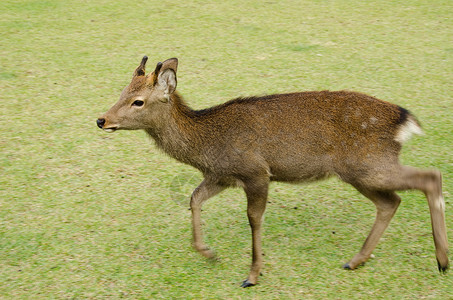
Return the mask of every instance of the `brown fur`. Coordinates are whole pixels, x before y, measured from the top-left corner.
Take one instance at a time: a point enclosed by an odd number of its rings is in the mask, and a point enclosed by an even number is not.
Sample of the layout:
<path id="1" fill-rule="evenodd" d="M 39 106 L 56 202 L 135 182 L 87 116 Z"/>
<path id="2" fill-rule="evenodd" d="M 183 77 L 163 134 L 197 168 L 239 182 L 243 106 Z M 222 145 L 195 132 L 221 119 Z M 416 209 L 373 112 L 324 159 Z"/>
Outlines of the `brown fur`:
<path id="1" fill-rule="evenodd" d="M 399 205 L 400 199 L 394 191 L 409 189 L 417 189 L 426 193 L 430 209 L 439 270 L 444 271 L 448 268 L 447 243 L 440 173 L 436 171 L 425 171 L 399 165 L 398 156 L 402 146 L 397 137 L 403 130 L 419 130 L 419 125 L 414 116 L 401 107 L 361 93 L 346 91 L 334 91 L 306 92 L 234 99 L 221 105 L 198 111 L 190 109 L 179 94 L 175 92 L 177 59 L 170 59 L 157 66 L 155 72 L 145 77 L 143 60 L 129 86 L 125 88 L 119 100 L 98 122 L 99 127 L 109 130 L 124 129 L 143 129 L 155 140 L 158 147 L 177 160 L 193 166 L 202 172 L 205 179 L 193 193 L 191 200 L 194 246 L 203 256 L 210 257 L 214 255 L 204 244 L 202 240 L 200 215 L 203 202 L 229 186 L 242 186 L 246 193 L 248 205 L 248 216 L 252 230 L 253 254 L 252 266 L 248 279 L 242 283 L 244 287 L 256 284 L 262 263 L 260 230 L 270 181 L 297 182 L 313 181 L 336 175 L 373 201 L 377 209 L 376 221 L 360 252 L 343 267 L 353 269 L 368 259 Z M 136 99 L 143 100 L 144 104 L 141 108 L 133 104 Z"/>

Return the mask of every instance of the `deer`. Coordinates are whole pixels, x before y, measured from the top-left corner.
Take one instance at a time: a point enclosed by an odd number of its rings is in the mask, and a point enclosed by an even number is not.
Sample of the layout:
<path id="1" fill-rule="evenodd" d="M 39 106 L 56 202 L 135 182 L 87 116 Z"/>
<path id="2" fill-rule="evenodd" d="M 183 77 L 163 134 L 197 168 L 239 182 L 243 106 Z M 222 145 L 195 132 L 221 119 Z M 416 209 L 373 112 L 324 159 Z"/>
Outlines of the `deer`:
<path id="1" fill-rule="evenodd" d="M 362 265 L 368 260 L 395 213 L 401 201 L 395 191 L 418 190 L 425 194 L 430 212 L 436 259 L 440 273 L 445 273 L 449 267 L 447 235 L 441 172 L 436 169 L 420 169 L 400 164 L 399 156 L 403 143 L 414 134 L 422 134 L 421 124 L 412 113 L 399 106 L 362 93 L 350 91 L 313 91 L 238 98 L 206 109 L 192 110 L 176 90 L 178 59 L 173 57 L 157 64 L 153 72 L 145 74 L 145 68 L 148 57 L 144 56 L 139 66 L 135 69 L 130 84 L 124 88 L 117 102 L 107 112 L 97 119 L 97 126 L 107 132 L 122 130 L 143 130 L 154 140 L 157 147 L 174 159 L 198 169 L 203 174 L 203 180 L 193 192 L 190 199 L 193 246 L 201 255 L 212 260 L 217 254 L 203 242 L 201 223 L 201 210 L 204 202 L 229 187 L 239 187 L 244 190 L 247 201 L 247 215 L 252 235 L 252 261 L 248 277 L 241 283 L 242 288 L 256 285 L 263 265 L 262 238 L 263 215 L 266 208 L 270 182 L 298 183 L 318 181 L 333 176 L 351 185 L 360 193 L 373 202 L 376 208 L 376 217 L 370 232 L 359 252 L 343 265 L 344 269 L 352 270 Z"/>

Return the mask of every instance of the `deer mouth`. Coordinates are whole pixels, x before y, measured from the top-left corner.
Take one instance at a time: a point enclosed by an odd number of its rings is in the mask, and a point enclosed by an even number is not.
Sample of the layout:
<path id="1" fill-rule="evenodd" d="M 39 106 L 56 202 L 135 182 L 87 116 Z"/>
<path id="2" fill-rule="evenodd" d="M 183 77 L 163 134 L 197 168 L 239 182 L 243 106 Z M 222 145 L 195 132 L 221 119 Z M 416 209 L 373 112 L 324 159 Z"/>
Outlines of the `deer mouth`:
<path id="1" fill-rule="evenodd" d="M 103 130 L 109 133 L 111 133 L 117 130 L 117 127 L 111 127 L 109 128 L 103 128 Z"/>

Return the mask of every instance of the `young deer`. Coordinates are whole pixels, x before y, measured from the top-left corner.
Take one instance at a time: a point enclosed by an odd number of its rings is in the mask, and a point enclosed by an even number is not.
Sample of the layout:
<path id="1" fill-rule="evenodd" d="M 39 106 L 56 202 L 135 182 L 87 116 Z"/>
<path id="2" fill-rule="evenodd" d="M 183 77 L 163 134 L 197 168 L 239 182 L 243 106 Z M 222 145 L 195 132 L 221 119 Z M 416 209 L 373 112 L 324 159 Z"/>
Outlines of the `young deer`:
<path id="1" fill-rule="evenodd" d="M 242 288 L 257 284 L 262 265 L 261 226 L 267 201 L 268 189 L 270 181 L 295 182 L 315 181 L 334 175 L 353 186 L 374 203 L 377 209 L 376 220 L 362 248 L 343 268 L 354 269 L 367 261 L 400 204 L 400 198 L 394 191 L 414 189 L 422 191 L 426 195 L 430 211 L 433 234 L 439 271 L 445 272 L 449 265 L 447 254 L 448 250 L 440 171 L 434 170 L 422 170 L 400 165 L 398 158 L 403 142 L 413 134 L 421 133 L 420 125 L 411 113 L 398 106 L 361 93 L 342 91 L 322 91 L 272 95 L 261 97 L 238 98 L 214 107 L 198 111 L 190 109 L 175 90 L 177 83 L 176 75 L 178 60 L 174 58 L 158 63 L 153 73 L 145 75 L 146 55 L 135 71 L 131 82 L 123 91 L 118 102 L 97 120 L 97 126 L 108 132 L 123 129 L 132 130 L 143 129 L 154 139 L 158 147 L 175 159 L 199 169 L 204 176 L 204 180 L 193 192 L 190 203 L 192 218 L 194 248 L 207 258 L 214 258 L 214 253 L 203 243 L 200 217 L 202 204 L 208 199 L 228 187 L 239 186 L 244 189 L 247 199 L 247 212 L 252 234 L 252 266 L 248 277 L 242 284 Z"/>

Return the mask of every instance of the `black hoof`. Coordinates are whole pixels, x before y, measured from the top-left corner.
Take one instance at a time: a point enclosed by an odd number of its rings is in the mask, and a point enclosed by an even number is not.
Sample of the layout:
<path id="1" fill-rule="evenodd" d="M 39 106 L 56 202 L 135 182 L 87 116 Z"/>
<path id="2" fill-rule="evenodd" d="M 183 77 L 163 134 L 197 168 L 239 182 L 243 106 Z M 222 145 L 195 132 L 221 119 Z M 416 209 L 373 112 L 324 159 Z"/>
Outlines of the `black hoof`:
<path id="1" fill-rule="evenodd" d="M 349 264 L 350 263 L 347 263 L 343 265 L 342 268 L 346 270 L 352 270 L 352 269 Z"/>
<path id="2" fill-rule="evenodd" d="M 442 265 L 438 262 L 438 269 L 440 273 L 445 274 L 446 274 L 448 269 L 449 269 L 449 266 L 448 265 L 444 266 L 440 266 Z"/>
<path id="3" fill-rule="evenodd" d="M 250 287 L 256 285 L 254 284 L 253 284 L 247 280 L 244 280 L 241 285 L 241 287 L 245 288 Z"/>

